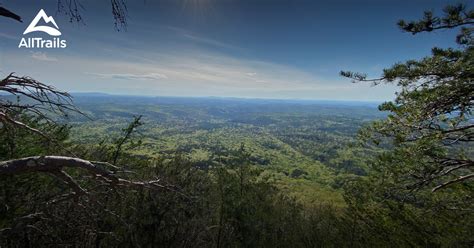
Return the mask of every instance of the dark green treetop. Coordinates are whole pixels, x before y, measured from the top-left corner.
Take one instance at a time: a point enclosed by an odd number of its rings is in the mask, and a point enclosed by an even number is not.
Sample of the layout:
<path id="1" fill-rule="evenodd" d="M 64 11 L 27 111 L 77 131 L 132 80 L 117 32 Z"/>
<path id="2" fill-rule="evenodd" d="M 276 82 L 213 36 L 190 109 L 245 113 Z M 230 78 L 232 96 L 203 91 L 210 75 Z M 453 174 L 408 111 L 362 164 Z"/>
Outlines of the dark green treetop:
<path id="1" fill-rule="evenodd" d="M 342 71 L 341 75 L 350 78 L 355 82 L 365 81 L 376 84 L 387 83 L 393 83 L 400 87 L 400 91 L 396 93 L 395 101 L 386 102 L 379 106 L 380 110 L 390 112 L 385 120 L 374 122 L 366 136 L 377 143 L 387 138 L 393 141 L 393 154 L 397 154 L 398 158 L 397 162 L 392 161 L 392 169 L 397 170 L 397 174 L 404 178 L 400 183 L 405 187 L 411 189 L 429 186 L 435 191 L 455 184 L 468 186 L 470 178 L 474 178 L 474 161 L 473 157 L 474 129 L 473 109 L 474 103 L 474 43 L 472 35 L 474 28 L 474 10 L 469 9 L 464 5 L 460 4 L 453 6 L 447 6 L 442 16 L 436 16 L 430 11 L 425 12 L 423 18 L 418 21 L 399 21 L 398 25 L 404 31 L 414 34 L 446 29 L 459 29 L 459 33 L 456 38 L 457 47 L 444 49 L 436 47 L 432 49 L 431 55 L 417 60 L 411 60 L 401 63 L 397 63 L 390 68 L 384 69 L 381 77 L 376 79 L 368 79 L 366 74 Z"/>

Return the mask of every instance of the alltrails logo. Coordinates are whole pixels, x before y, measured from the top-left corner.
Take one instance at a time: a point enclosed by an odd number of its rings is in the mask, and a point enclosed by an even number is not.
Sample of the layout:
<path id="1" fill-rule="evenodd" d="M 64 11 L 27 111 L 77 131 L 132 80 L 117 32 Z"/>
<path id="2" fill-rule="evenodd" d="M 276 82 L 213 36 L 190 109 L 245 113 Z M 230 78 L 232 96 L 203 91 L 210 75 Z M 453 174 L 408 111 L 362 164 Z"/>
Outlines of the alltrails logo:
<path id="1" fill-rule="evenodd" d="M 23 34 L 24 35 L 34 32 L 42 32 L 46 33 L 51 36 L 61 36 L 61 33 L 57 24 L 52 16 L 48 16 L 42 8 L 30 24 L 26 29 Z M 57 37 L 50 39 L 46 39 L 39 37 L 27 38 L 22 38 L 17 48 L 66 48 L 67 46 L 66 40 L 62 40 L 61 38 Z M 41 26 L 37 24 L 42 20 L 46 24 L 51 24 L 54 26 Z"/>

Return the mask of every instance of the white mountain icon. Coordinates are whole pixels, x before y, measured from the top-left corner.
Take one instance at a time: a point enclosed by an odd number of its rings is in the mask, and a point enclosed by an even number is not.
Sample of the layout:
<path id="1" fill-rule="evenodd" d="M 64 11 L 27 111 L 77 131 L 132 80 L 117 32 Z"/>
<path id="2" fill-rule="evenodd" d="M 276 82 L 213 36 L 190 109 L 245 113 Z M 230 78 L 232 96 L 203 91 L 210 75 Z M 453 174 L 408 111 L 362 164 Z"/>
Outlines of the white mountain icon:
<path id="1" fill-rule="evenodd" d="M 52 16 L 48 16 L 43 9 L 41 9 L 33 20 L 23 33 L 24 35 L 32 32 L 39 31 L 44 32 L 52 36 L 60 36 L 61 34 L 57 25 L 53 17 Z M 56 28 L 56 29 L 52 27 L 48 26 L 37 26 L 37 25 L 41 18 L 42 19 L 43 19 L 45 23 L 52 23 Z"/>

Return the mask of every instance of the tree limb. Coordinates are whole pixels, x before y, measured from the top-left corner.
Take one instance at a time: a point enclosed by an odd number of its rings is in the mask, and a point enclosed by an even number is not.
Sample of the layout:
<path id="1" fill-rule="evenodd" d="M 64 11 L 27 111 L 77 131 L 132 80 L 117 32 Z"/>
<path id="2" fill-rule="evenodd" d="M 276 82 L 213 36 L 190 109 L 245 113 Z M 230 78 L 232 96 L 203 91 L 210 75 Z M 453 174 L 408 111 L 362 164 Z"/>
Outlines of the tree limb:
<path id="1" fill-rule="evenodd" d="M 14 175 L 37 172 L 51 173 L 63 181 L 78 194 L 87 194 L 87 191 L 79 186 L 70 176 L 63 171 L 64 168 L 77 168 L 82 169 L 91 174 L 100 178 L 110 186 L 144 187 L 151 189 L 165 189 L 172 190 L 172 189 L 163 185 L 159 184 L 160 180 L 144 181 L 133 181 L 121 178 L 116 175 L 112 172 L 104 168 L 99 164 L 95 164 L 89 161 L 77 158 L 60 156 L 35 156 L 33 157 L 29 157 L 0 162 L 0 175 Z"/>
<path id="2" fill-rule="evenodd" d="M 437 186 L 432 189 L 432 192 L 434 192 L 451 184 L 456 183 L 472 178 L 474 178 L 474 172 L 473 174 L 469 174 L 464 176 L 461 176 L 455 179 L 448 181 Z"/>

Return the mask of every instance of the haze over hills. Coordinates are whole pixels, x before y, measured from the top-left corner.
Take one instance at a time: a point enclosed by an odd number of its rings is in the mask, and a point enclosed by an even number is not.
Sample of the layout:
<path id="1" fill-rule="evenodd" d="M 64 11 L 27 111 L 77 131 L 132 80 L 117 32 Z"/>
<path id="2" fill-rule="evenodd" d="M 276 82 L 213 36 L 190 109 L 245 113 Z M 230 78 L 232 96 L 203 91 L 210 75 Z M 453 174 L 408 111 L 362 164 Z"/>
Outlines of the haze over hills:
<path id="1" fill-rule="evenodd" d="M 175 96 L 154 96 L 132 95 L 126 95 L 114 94 L 98 92 L 72 92 L 71 95 L 79 100 L 84 100 L 78 98 L 91 97 L 102 97 L 110 99 L 110 100 L 119 98 L 128 99 L 128 100 L 141 98 L 144 102 L 146 98 L 151 102 L 153 98 L 157 103 L 166 102 L 166 98 L 171 102 L 183 102 L 195 100 L 195 101 L 204 100 L 208 100 L 237 101 L 243 102 L 266 103 L 282 103 L 312 105 L 318 104 L 321 105 L 328 105 L 351 106 L 359 106 L 376 107 L 383 102 L 379 101 L 369 101 L 355 100 L 351 101 L 345 100 L 334 100 L 326 99 L 322 100 L 316 99 L 289 99 L 267 98 L 254 98 L 232 97 L 209 96 L 205 97 L 197 97 Z"/>
<path id="2" fill-rule="evenodd" d="M 170 159 L 179 154 L 187 158 L 200 168 L 212 167 L 219 161 L 219 157 L 226 157 L 242 144 L 251 153 L 250 160 L 255 165 L 265 169 L 270 177 L 293 194 L 301 195 L 300 200 L 309 202 L 317 197 L 342 204 L 338 191 L 337 175 L 354 174 L 363 175 L 366 169 L 360 164 L 344 165 L 344 160 L 339 156 L 346 153 L 357 153 L 361 151 L 348 149 L 347 145 L 353 142 L 358 129 L 364 124 L 385 115 L 377 110 L 376 103 L 327 101 L 258 99 L 203 97 L 198 98 L 121 96 L 92 93 L 94 94 L 74 94 L 75 104 L 92 119 L 72 119 L 72 138 L 75 142 L 93 143 L 119 133 L 124 123 L 131 121 L 136 116 L 141 115 L 143 124 L 139 130 L 143 143 L 129 152 L 138 156 L 153 157 L 161 159 Z"/>

